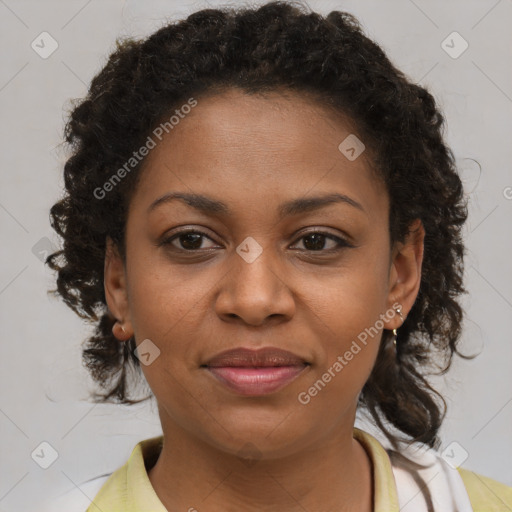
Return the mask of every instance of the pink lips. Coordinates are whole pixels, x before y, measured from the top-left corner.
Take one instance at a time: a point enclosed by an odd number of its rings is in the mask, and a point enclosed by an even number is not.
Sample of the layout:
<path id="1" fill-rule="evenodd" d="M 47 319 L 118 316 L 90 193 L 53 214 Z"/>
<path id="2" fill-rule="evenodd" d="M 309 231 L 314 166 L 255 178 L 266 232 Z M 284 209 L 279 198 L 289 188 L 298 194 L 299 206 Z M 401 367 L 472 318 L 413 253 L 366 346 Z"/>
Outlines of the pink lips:
<path id="1" fill-rule="evenodd" d="M 211 374 L 233 391 L 243 395 L 254 396 L 269 394 L 282 388 L 296 378 L 308 365 L 305 360 L 290 352 L 275 348 L 265 348 L 257 350 L 239 348 L 233 350 L 225 351 L 211 359 L 204 365 Z"/>

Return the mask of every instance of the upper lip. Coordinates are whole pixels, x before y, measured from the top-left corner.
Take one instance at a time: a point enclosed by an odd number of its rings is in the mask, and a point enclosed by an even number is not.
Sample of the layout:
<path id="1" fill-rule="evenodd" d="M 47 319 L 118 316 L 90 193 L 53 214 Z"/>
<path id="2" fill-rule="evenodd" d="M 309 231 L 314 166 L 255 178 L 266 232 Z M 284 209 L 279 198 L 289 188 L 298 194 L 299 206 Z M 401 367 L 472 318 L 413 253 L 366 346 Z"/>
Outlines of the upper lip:
<path id="1" fill-rule="evenodd" d="M 213 367 L 267 367 L 290 366 L 296 366 L 308 364 L 303 358 L 291 352 L 273 347 L 263 348 L 256 350 L 241 347 L 224 351 L 210 359 L 202 366 Z"/>

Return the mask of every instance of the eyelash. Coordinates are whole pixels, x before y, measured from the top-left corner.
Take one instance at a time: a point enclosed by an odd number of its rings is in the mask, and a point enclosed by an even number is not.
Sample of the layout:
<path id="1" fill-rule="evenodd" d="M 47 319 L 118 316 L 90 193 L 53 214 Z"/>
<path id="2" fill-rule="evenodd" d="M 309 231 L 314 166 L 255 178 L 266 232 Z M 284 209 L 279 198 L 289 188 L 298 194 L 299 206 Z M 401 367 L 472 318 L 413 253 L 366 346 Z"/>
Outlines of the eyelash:
<path id="1" fill-rule="evenodd" d="M 310 253 L 330 253 L 337 252 L 345 248 L 351 248 L 355 247 L 346 240 L 329 233 L 315 230 L 316 231 L 310 231 L 301 235 L 294 244 L 306 237 L 315 234 L 322 235 L 331 240 L 336 241 L 337 247 L 330 249 L 311 250 L 303 249 L 300 251 Z M 201 231 L 193 229 L 187 229 L 176 233 L 162 241 L 160 245 L 172 245 L 172 242 L 182 236 L 189 234 L 197 234 L 214 242 L 207 234 Z M 196 249 L 190 250 L 178 248 L 173 246 L 175 250 L 188 253 L 193 253 L 203 251 L 206 249 Z"/>

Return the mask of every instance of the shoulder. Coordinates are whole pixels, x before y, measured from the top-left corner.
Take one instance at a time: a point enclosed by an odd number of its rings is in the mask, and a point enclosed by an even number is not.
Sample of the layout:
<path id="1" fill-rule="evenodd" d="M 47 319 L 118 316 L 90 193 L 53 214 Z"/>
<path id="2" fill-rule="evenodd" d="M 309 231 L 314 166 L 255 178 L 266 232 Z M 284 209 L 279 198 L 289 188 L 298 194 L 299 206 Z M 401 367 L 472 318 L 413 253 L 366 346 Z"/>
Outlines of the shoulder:
<path id="1" fill-rule="evenodd" d="M 444 503 L 443 512 L 450 510 L 480 512 L 512 512 L 512 488 L 498 481 L 467 469 L 452 465 L 442 454 L 431 448 L 415 443 L 407 445 L 401 445 L 399 450 L 395 451 L 388 444 L 383 443 L 390 460 L 395 481 L 401 510 L 410 510 L 415 512 L 425 509 L 425 504 L 429 501 L 434 504 Z"/>
<path id="2" fill-rule="evenodd" d="M 157 460 L 163 441 L 163 436 L 142 440 L 134 447 L 128 461 L 116 470 L 77 484 L 70 490 L 51 500 L 51 508 L 42 510 L 45 512 L 83 512 L 87 511 L 96 512 L 100 510 L 128 510 L 127 504 L 128 494 L 133 492 L 128 482 L 129 479 L 131 486 L 135 486 L 151 494 L 150 486 L 146 471 L 146 466 L 151 466 Z"/>
<path id="3" fill-rule="evenodd" d="M 512 488 L 498 481 L 466 469 L 458 468 L 459 473 L 461 476 L 473 507 L 474 512 L 508 512 L 512 510 Z"/>

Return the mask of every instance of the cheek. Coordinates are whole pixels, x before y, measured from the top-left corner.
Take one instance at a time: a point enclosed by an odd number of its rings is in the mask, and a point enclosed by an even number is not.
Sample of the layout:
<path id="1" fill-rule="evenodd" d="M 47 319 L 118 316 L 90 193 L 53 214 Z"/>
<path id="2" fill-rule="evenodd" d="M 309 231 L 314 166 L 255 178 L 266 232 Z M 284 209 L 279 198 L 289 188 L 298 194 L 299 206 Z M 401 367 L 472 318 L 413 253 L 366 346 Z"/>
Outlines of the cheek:
<path id="1" fill-rule="evenodd" d="M 377 356 L 384 326 L 382 318 L 386 312 L 388 269 L 385 257 L 372 255 L 372 251 L 366 251 L 356 258 L 357 262 L 342 269 L 325 281 L 312 281 L 312 285 L 308 287 L 308 308 L 315 313 L 315 321 L 319 330 L 318 337 L 321 348 L 317 366 L 309 377 L 303 401 L 310 401 L 308 407 L 314 403 L 325 408 L 328 402 L 340 405 L 345 401 L 347 406 L 356 400 L 372 369 Z M 327 414 L 336 414 L 336 409 Z"/>
<path id="2" fill-rule="evenodd" d="M 190 370 L 194 365 L 194 353 L 191 349 L 197 336 L 197 327 L 200 323 L 199 319 L 205 315 L 204 308 L 201 298 L 206 293 L 200 284 L 185 277 L 169 265 L 153 265 L 149 266 L 143 265 L 132 269 L 130 285 L 130 314 L 137 344 L 149 339 L 157 348 L 158 356 L 149 365 L 141 364 L 141 369 L 158 402 L 174 404 L 172 409 L 181 410 L 191 406 L 187 401 L 191 399 L 183 387 L 187 385 Z"/>
<path id="3" fill-rule="evenodd" d="M 305 407 L 308 415 L 322 414 L 324 422 L 335 421 L 357 406 L 358 397 L 371 372 L 376 360 L 382 335 L 382 326 L 379 321 L 380 309 L 365 302 L 360 304 L 349 302 L 338 303 L 342 309 L 331 310 L 330 318 L 324 317 L 325 322 L 330 322 L 329 329 L 324 330 L 325 336 L 319 337 L 321 348 L 317 364 L 313 365 L 309 374 L 297 396 L 298 402 Z"/>
<path id="4" fill-rule="evenodd" d="M 144 254 L 142 250 L 133 253 L 132 264 L 128 265 L 130 314 L 137 344 L 149 339 L 159 350 L 158 358 L 150 365 L 140 365 L 150 386 L 157 397 L 161 391 L 181 397 L 183 392 L 180 388 L 180 383 L 186 381 L 191 371 L 197 370 L 198 350 L 198 341 L 205 340 L 213 334 L 209 328 L 211 316 L 211 305 L 208 301 L 208 293 L 220 277 L 207 268 L 192 270 L 184 266 L 172 265 L 161 255 L 153 253 Z"/>
<path id="5" fill-rule="evenodd" d="M 316 314 L 324 326 L 330 340 L 343 339 L 345 342 L 366 328 L 374 325 L 380 314 L 384 313 L 387 302 L 388 292 L 388 272 L 387 261 L 382 251 L 364 249 L 353 253 L 343 266 L 333 269 L 323 276 L 312 278 L 300 285 L 301 289 L 301 294 L 307 303 L 307 307 Z"/>
<path id="6" fill-rule="evenodd" d="M 128 268 L 129 276 L 129 292 L 130 314 L 137 340 L 147 338 L 154 339 L 155 342 L 172 339 L 172 331 L 181 329 L 197 312 L 195 306 L 206 291 L 200 281 L 188 279 L 185 272 L 180 272 L 180 268 L 167 265 L 156 259 L 150 262 L 146 259 L 134 257 L 134 265 Z"/>

